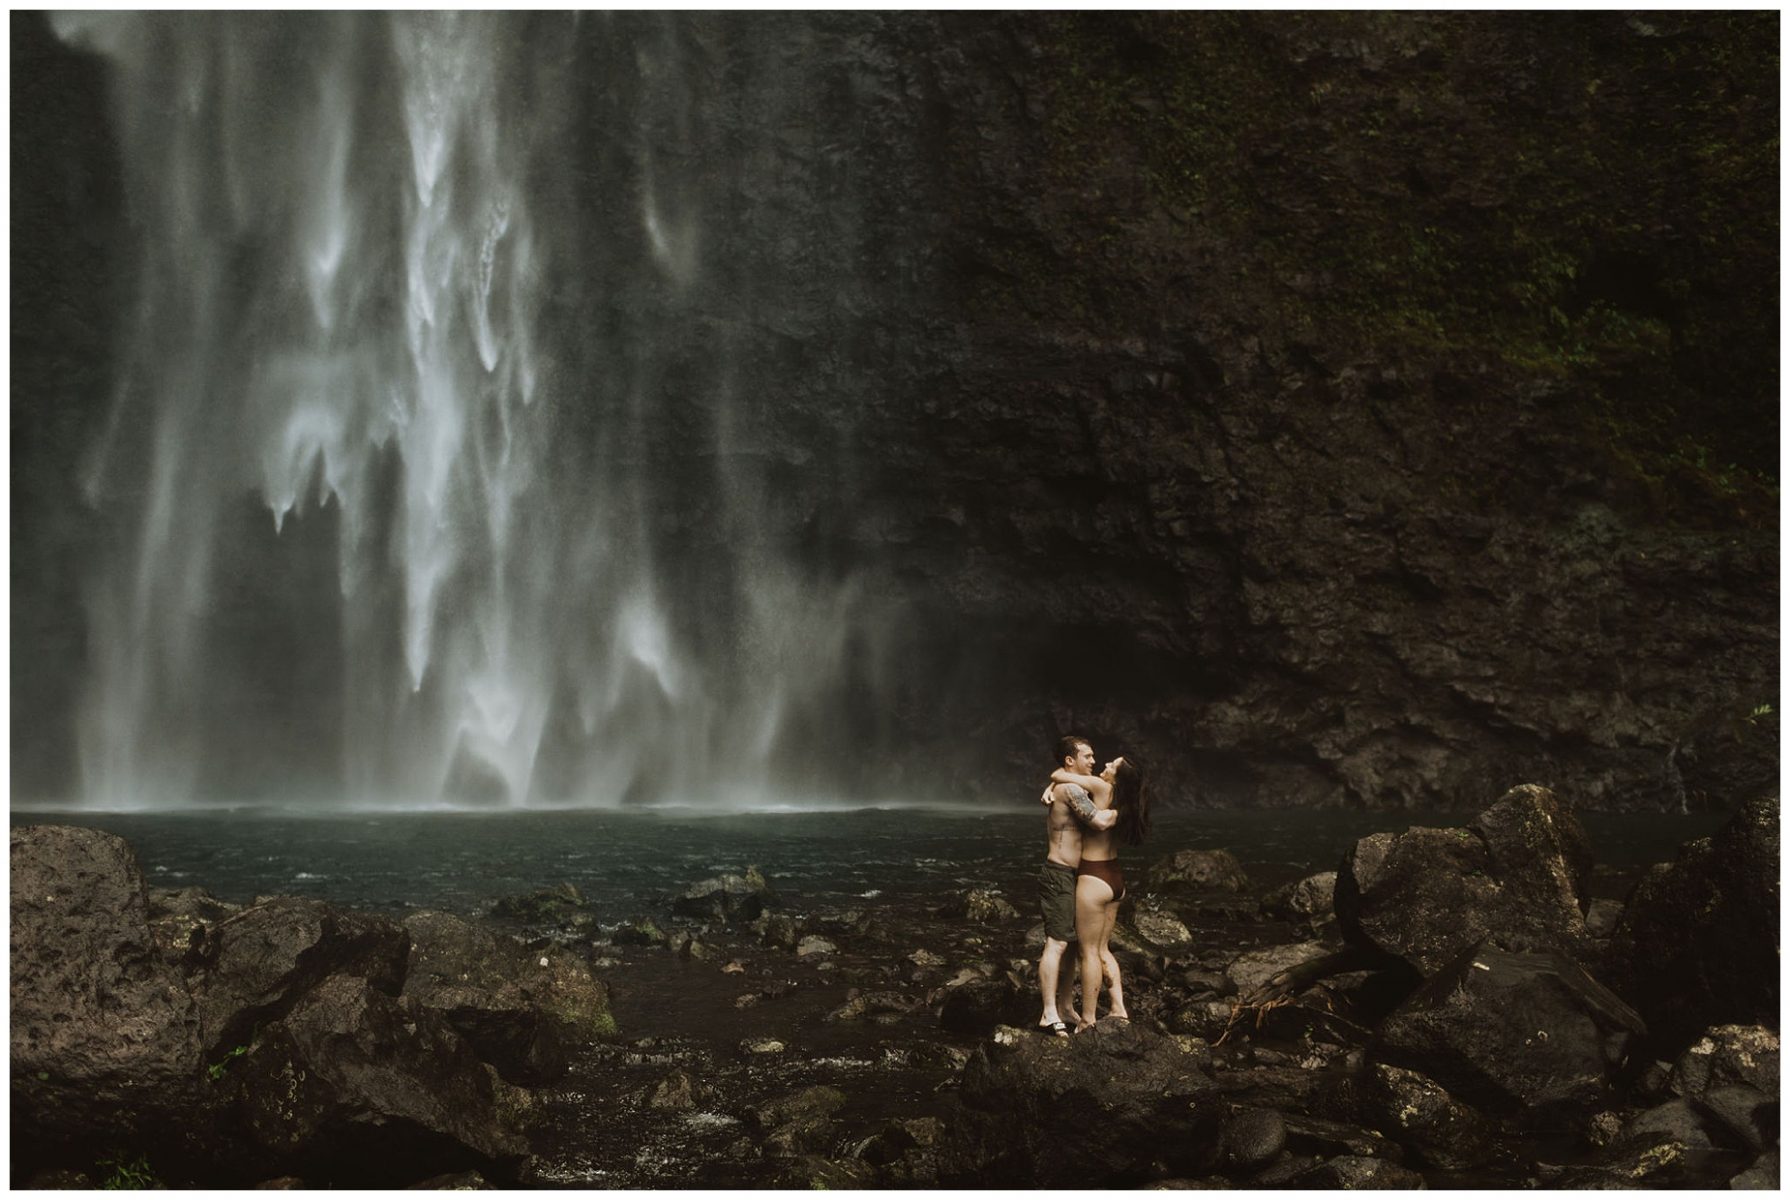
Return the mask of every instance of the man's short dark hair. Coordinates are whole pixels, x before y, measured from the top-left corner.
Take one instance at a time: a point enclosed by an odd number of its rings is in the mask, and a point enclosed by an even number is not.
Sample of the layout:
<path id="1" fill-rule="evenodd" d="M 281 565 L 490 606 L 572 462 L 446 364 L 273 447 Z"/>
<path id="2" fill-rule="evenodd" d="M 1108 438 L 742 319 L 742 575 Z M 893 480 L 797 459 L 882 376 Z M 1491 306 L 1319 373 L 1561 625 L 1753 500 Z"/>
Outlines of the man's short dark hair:
<path id="1" fill-rule="evenodd" d="M 1091 743 L 1085 738 L 1075 735 L 1066 735 L 1059 740 L 1056 761 L 1060 764 L 1064 759 L 1076 757 L 1079 747 L 1088 746 L 1091 750 Z"/>

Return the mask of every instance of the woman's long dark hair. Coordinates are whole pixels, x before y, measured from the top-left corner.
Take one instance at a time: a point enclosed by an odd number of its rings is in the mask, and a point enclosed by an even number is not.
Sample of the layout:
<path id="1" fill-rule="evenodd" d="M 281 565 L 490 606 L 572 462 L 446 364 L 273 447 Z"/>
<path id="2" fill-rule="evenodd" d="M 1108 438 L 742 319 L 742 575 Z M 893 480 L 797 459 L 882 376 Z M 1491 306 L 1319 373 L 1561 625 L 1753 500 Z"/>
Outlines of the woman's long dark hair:
<path id="1" fill-rule="evenodd" d="M 1148 835 L 1150 826 L 1149 805 L 1141 770 L 1129 756 L 1123 756 L 1114 772 L 1112 807 L 1119 812 L 1112 831 L 1121 844 L 1133 846 L 1141 844 Z"/>

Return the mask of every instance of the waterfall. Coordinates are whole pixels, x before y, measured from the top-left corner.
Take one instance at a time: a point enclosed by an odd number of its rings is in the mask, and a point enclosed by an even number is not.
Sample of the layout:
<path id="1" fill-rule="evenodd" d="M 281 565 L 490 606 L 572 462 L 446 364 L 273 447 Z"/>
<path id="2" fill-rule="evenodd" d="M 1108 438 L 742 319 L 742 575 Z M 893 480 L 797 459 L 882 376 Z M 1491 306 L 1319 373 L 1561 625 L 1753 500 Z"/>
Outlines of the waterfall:
<path id="1" fill-rule="evenodd" d="M 302 767 L 350 804 L 617 803 L 623 796 L 692 800 L 784 787 L 813 776 L 803 757 L 850 734 L 824 728 L 840 694 L 876 677 L 885 619 L 857 573 L 796 562 L 769 469 L 794 454 L 757 423 L 767 397 L 741 397 L 741 363 L 777 321 L 778 284 L 753 285 L 746 251 L 712 252 L 709 231 L 724 214 L 704 96 L 731 49 L 698 20 L 578 18 L 569 13 L 55 14 L 59 37 L 105 56 L 138 261 L 111 420 L 85 472 L 88 501 L 117 519 L 90 580 L 80 746 L 85 800 L 108 808 L 239 799 L 211 764 L 266 754 Z M 787 117 L 811 103 L 767 74 L 750 72 L 737 110 Z M 332 542 L 334 588 L 314 587 L 299 564 Z M 327 690 L 283 685 L 290 663 L 320 663 Z"/>

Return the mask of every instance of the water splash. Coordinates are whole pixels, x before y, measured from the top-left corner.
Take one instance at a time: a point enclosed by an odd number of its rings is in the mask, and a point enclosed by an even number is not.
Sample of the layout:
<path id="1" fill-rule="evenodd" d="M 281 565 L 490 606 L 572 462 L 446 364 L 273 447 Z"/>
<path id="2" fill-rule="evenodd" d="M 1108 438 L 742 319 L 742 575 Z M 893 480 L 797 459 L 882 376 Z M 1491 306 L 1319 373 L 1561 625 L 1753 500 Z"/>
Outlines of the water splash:
<path id="1" fill-rule="evenodd" d="M 702 108 L 689 59 L 706 44 L 673 20 L 593 30 L 570 17 L 451 14 L 55 14 L 61 37 L 108 58 L 132 219 L 145 233 L 135 271 L 140 302 L 122 358 L 114 414 L 84 479 L 90 499 L 129 527 L 93 570 L 81 739 L 85 797 L 104 807 L 192 801 L 208 792 L 207 771 L 248 727 L 242 697 L 276 714 L 330 709 L 340 723 L 340 746 L 312 750 L 280 740 L 278 716 L 254 726 L 283 762 L 335 757 L 345 803 L 509 803 L 765 792 L 796 714 L 824 714 L 873 607 L 849 581 L 817 581 L 783 559 L 776 501 L 761 474 L 764 439 L 740 408 L 732 377 L 733 334 L 716 339 L 706 375 L 658 344 L 660 327 L 714 322 L 713 302 L 689 298 L 703 281 Z M 612 130 L 616 178 L 576 192 L 569 160 L 583 137 L 562 87 L 578 73 L 574 47 L 629 35 L 637 124 Z M 254 624 L 254 605 L 294 608 L 282 635 L 304 639 L 280 661 L 331 656 L 338 691 L 285 697 L 248 662 L 273 636 Z M 706 411 L 713 450 L 673 467 L 657 430 L 668 409 Z M 630 314 L 602 332 L 565 316 L 562 298 L 609 287 Z M 300 563 L 321 519 L 334 538 L 334 587 L 301 594 Z M 690 513 L 712 512 L 723 532 L 715 552 L 695 553 Z M 230 515 L 251 496 L 266 510 L 258 533 L 240 533 Z M 742 105 L 801 112 L 805 98 L 778 95 Z M 777 306 L 745 289 L 728 307 Z M 616 212 L 590 211 L 592 196 L 614 200 Z"/>

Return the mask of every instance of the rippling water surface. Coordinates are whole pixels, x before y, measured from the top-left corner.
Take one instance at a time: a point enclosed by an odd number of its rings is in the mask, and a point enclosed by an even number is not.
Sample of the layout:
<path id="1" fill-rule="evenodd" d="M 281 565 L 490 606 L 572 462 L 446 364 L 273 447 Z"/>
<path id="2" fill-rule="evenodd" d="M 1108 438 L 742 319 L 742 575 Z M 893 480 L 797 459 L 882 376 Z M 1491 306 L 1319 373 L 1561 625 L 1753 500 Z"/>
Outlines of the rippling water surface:
<path id="1" fill-rule="evenodd" d="M 13 824 L 54 823 L 90 825 L 123 836 L 134 846 L 150 884 L 167 887 L 198 885 L 232 902 L 270 893 L 308 895 L 351 906 L 381 909 L 429 907 L 472 912 L 497 897 L 570 881 L 599 909 L 618 912 L 653 905 L 665 892 L 696 879 L 757 864 L 792 901 L 822 903 L 959 889 L 968 884 L 1017 885 L 1031 872 L 1043 848 L 1042 814 L 1019 807 L 1010 812 L 897 809 L 716 814 L 694 810 L 469 813 L 395 813 L 293 817 L 248 810 L 159 814 L 12 813 Z M 1260 886 L 1334 868 L 1351 841 L 1374 831 L 1465 824 L 1466 814 L 1226 812 L 1162 813 L 1149 844 L 1124 856 L 1140 867 L 1184 847 L 1229 848 Z M 1583 815 L 1600 863 L 1626 873 L 1645 863 L 1670 859 L 1683 841 L 1709 834 L 1727 818 L 1721 814 L 1613 816 Z"/>

